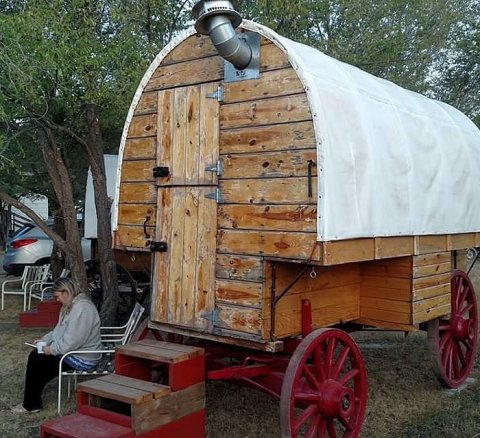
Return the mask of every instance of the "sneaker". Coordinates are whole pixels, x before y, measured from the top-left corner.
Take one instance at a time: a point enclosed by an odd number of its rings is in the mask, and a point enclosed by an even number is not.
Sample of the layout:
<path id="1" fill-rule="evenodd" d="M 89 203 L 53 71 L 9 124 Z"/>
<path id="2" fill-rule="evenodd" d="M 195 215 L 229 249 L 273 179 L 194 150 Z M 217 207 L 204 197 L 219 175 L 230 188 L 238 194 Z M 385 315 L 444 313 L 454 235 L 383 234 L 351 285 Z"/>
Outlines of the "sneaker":
<path id="1" fill-rule="evenodd" d="M 11 408 L 11 412 L 19 414 L 32 413 L 36 413 L 40 412 L 40 409 L 29 410 L 25 409 L 22 403 L 19 404 Z"/>

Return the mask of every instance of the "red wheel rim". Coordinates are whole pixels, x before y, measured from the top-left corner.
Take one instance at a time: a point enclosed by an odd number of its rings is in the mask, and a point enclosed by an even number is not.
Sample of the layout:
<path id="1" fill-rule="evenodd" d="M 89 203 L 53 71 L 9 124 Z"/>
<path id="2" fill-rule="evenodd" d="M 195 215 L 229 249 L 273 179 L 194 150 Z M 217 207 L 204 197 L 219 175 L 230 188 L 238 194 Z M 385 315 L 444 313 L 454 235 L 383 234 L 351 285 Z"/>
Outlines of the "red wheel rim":
<path id="1" fill-rule="evenodd" d="M 356 344 L 348 334 L 338 329 L 321 329 L 311 333 L 303 339 L 293 354 L 286 371 L 282 388 L 280 401 L 282 437 L 296 437 L 300 435 L 307 437 L 355 437 L 359 436 L 365 414 L 367 394 L 367 382 L 365 366 L 360 352 Z"/>
<path id="2" fill-rule="evenodd" d="M 451 277 L 451 314 L 449 319 L 441 318 L 428 322 L 428 336 L 430 348 L 434 357 L 435 371 L 441 383 L 450 388 L 456 388 L 463 384 L 469 375 L 473 366 L 477 352 L 478 322 L 477 306 L 474 288 L 466 273 L 459 270 L 454 270 Z"/>

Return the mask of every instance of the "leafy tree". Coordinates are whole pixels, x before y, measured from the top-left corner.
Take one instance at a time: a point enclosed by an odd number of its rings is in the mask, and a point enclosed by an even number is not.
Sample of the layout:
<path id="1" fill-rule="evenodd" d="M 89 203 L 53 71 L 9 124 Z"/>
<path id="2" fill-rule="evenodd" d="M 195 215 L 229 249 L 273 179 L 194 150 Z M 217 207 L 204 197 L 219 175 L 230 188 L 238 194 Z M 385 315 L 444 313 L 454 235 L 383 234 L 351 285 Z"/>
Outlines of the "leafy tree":
<path id="1" fill-rule="evenodd" d="M 434 86 L 432 95 L 451 104 L 470 116 L 475 123 L 480 127 L 480 95 L 479 91 L 480 81 L 480 0 L 472 0 L 465 2 L 462 19 L 454 25 L 446 48 L 439 53 L 438 59 L 432 74 Z"/>
<path id="2" fill-rule="evenodd" d="M 404 87 L 422 92 L 429 89 L 430 68 L 438 51 L 444 47 L 452 27 L 461 17 L 459 4 L 463 4 L 463 0 L 382 0 L 374 2 L 370 0 L 299 0 L 294 2 L 287 0 L 260 0 L 256 2 L 245 0 L 239 2 L 239 7 L 247 16 L 268 26 L 285 36 L 312 46 L 337 59 L 359 67 L 377 76 L 388 79 Z"/>
<path id="3" fill-rule="evenodd" d="M 85 157 L 92 170 L 98 219 L 98 248 L 104 293 L 102 316 L 105 321 L 112 321 L 118 298 L 116 284 L 116 270 L 111 247 L 110 208 L 106 190 L 103 152 L 117 147 L 126 112 L 137 84 L 158 47 L 154 35 L 170 36 L 180 23 L 181 11 L 173 15 L 161 8 L 169 8 L 177 2 L 165 1 L 140 1 L 133 5 L 124 1 L 90 0 L 49 0 L 42 2 L 26 0 L 22 3 L 6 2 L 0 5 L 3 13 L 0 17 L 0 56 L 3 64 L 0 70 L 0 118 L 4 140 L 0 148 L 4 156 L 20 153 L 30 157 L 41 153 L 65 224 L 66 238 L 62 238 L 46 228 L 32 212 L 27 212 L 53 240 L 64 253 L 74 277 L 86 289 L 87 281 L 81 255 L 80 238 L 76 224 L 75 201 L 76 195 L 72 188 L 71 173 L 68 164 L 80 162 L 79 157 Z M 25 211 L 8 193 L 15 194 L 12 185 L 3 183 L 0 198 Z M 16 158 L 10 161 L 4 160 L 3 165 L 21 166 Z M 145 10 L 152 12 L 138 17 L 138 12 Z M 21 175 L 30 173 L 22 166 Z M 172 21 L 162 21 L 164 17 L 170 17 Z M 166 41 L 159 38 L 160 44 Z"/>

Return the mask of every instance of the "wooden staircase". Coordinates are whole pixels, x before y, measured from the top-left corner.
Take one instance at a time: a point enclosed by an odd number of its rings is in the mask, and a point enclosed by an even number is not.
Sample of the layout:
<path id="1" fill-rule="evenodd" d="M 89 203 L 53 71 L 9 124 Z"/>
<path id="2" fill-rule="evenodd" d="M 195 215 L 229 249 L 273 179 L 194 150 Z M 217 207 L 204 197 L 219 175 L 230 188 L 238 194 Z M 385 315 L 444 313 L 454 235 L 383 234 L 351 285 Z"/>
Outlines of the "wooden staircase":
<path id="1" fill-rule="evenodd" d="M 39 301 L 35 310 L 30 310 L 19 313 L 19 326 L 25 328 L 42 327 L 46 327 L 48 328 L 53 327 L 57 324 L 61 307 L 61 304 L 55 300 L 49 300 L 47 301 Z"/>
<path id="2" fill-rule="evenodd" d="M 203 437 L 205 433 L 205 375 L 204 352 L 201 348 L 153 340 L 143 340 L 117 348 L 115 358 L 115 373 L 81 383 L 77 388 L 77 413 L 47 421 L 40 426 L 41 438 L 67 437 L 76 438 L 118 438 L 137 437 L 148 438 L 161 437 L 190 438 Z"/>

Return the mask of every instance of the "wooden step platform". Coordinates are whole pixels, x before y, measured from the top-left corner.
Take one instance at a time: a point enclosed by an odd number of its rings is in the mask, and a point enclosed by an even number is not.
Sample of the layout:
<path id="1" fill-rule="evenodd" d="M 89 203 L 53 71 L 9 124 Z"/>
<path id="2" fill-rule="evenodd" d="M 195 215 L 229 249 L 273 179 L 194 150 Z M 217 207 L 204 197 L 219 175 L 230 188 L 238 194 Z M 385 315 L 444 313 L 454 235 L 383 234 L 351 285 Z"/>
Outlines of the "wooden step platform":
<path id="1" fill-rule="evenodd" d="M 121 402 L 133 405 L 144 403 L 153 399 L 165 397 L 171 392 L 169 387 L 164 385 L 132 378 L 116 374 L 109 374 L 97 379 L 94 379 L 78 384 L 78 391 Z"/>
<path id="2" fill-rule="evenodd" d="M 61 303 L 54 300 L 45 301 L 39 302 L 35 310 L 31 310 L 19 313 L 19 326 L 23 328 L 32 327 L 44 327 L 48 328 L 53 327 L 57 324 L 61 307 Z"/>
<path id="3" fill-rule="evenodd" d="M 131 428 L 137 435 L 159 427 L 201 410 L 205 409 L 205 383 L 201 382 L 176 392 L 171 392 L 169 387 L 116 374 L 112 374 L 78 384 L 77 390 L 77 407 L 81 412 L 83 407 L 94 407 L 119 414 L 121 419 L 130 418 Z"/>
<path id="4" fill-rule="evenodd" d="M 201 438 L 205 436 L 205 373 L 204 352 L 202 348 L 152 340 L 143 340 L 117 348 L 115 355 L 115 374 L 110 374 L 80 383 L 77 387 L 77 414 L 52 420 L 41 425 L 41 438 L 60 437 L 86 438 L 107 437 L 111 438 L 122 437 L 157 438 L 155 437 Z M 160 377 L 161 383 L 154 378 Z"/>
<path id="5" fill-rule="evenodd" d="M 115 361 L 116 373 L 144 380 L 152 380 L 152 371 L 156 365 L 162 364 L 165 365 L 166 381 L 162 382 L 170 387 L 172 391 L 177 391 L 205 380 L 205 368 L 204 349 L 199 347 L 160 341 L 149 339 L 145 339 L 140 341 L 122 346 L 117 349 L 115 355 Z"/>
<path id="6" fill-rule="evenodd" d="M 56 418 L 44 423 L 40 427 L 40 437 L 43 438 L 128 438 L 136 436 L 130 428 L 113 423 L 104 420 L 79 413 L 75 413 L 67 416 Z"/>

